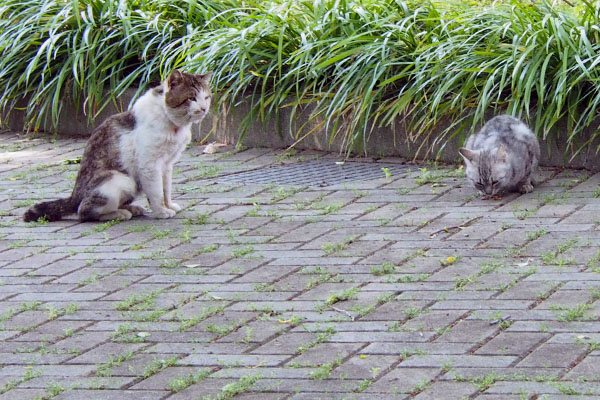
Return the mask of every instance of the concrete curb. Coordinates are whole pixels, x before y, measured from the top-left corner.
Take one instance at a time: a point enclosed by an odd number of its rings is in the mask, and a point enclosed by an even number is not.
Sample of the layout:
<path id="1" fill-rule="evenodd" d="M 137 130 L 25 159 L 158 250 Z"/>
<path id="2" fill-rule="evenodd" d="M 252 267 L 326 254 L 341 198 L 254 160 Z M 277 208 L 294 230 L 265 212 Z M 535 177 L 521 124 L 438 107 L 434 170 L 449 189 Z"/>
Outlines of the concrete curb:
<path id="1" fill-rule="evenodd" d="M 344 140 L 340 136 L 330 139 L 327 131 L 319 126 L 321 121 L 309 121 L 311 106 L 306 106 L 292 115 L 291 108 L 281 110 L 278 119 L 271 115 L 264 121 L 253 121 L 248 127 L 240 144 L 247 147 L 286 148 L 293 145 L 297 150 L 318 150 L 344 153 Z M 425 149 L 431 147 L 434 151 L 427 156 L 445 162 L 461 162 L 457 151 L 463 138 L 456 136 L 445 144 L 435 144 L 435 134 L 421 142 L 412 141 L 401 123 L 398 122 L 392 126 L 382 127 L 374 129 L 364 147 L 364 153 L 372 157 L 398 156 L 409 159 L 425 157 Z M 226 110 L 215 110 L 198 126 L 193 127 L 194 141 L 203 139 L 231 144 L 239 143 L 243 122 L 250 112 L 251 107 L 248 101 L 242 101 L 238 104 Z M 595 140 L 584 150 L 571 159 L 577 146 L 567 149 L 566 143 L 553 135 L 549 139 L 540 141 L 542 151 L 540 165 L 548 167 L 586 168 L 592 170 L 600 170 L 600 159 L 594 150 L 600 145 L 600 141 Z M 94 124 L 90 124 L 86 115 L 69 99 L 64 102 L 60 114 L 58 127 L 54 129 L 48 117 L 39 130 L 46 132 L 55 132 L 61 135 L 73 135 L 88 136 L 94 128 Z M 130 90 L 120 97 L 116 106 L 112 103 L 95 119 L 100 122 L 112 114 L 126 110 L 135 90 Z M 15 131 L 22 131 L 24 124 L 24 111 L 14 110 L 8 120 L 8 127 Z M 583 143 L 588 140 L 599 125 L 600 121 L 595 121 L 592 127 L 588 128 L 579 143 Z M 308 132 L 315 128 L 315 132 L 299 142 L 297 137 L 289 132 L 298 132 L 302 126 L 302 132 Z M 566 121 L 560 121 L 557 130 L 566 131 Z M 443 129 L 444 123 L 439 123 L 439 130 Z M 559 136 L 564 139 L 566 133 Z"/>

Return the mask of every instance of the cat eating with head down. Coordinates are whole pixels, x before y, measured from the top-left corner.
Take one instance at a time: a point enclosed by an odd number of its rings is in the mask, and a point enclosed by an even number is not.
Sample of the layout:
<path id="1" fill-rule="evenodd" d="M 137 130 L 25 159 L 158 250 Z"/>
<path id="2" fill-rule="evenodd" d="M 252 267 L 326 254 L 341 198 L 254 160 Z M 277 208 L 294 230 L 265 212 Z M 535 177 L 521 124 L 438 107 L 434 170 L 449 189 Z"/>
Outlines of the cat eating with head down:
<path id="1" fill-rule="evenodd" d="M 533 175 L 537 168 L 540 156 L 540 147 L 536 136 L 524 123 L 513 117 L 506 115 L 502 115 L 493 118 L 484 125 L 480 131 L 469 137 L 464 147 L 460 148 L 459 152 L 465 162 L 467 179 L 475 189 L 487 198 L 496 197 L 504 193 L 516 191 L 527 194 L 533 190 Z"/>
<path id="2" fill-rule="evenodd" d="M 142 193 L 146 194 L 154 218 L 171 218 L 182 208 L 171 200 L 171 190 L 173 166 L 191 140 L 191 125 L 201 121 L 208 112 L 212 98 L 209 83 L 211 73 L 194 75 L 175 70 L 161 85 L 149 90 L 138 99 L 130 110 L 110 117 L 94 130 L 85 148 L 73 191 L 70 197 L 36 204 L 24 214 L 24 222 L 35 221 L 42 218 L 48 221 L 60 220 L 64 216 L 76 213 L 81 221 L 97 220 L 102 221 L 117 219 L 124 220 L 144 214 L 144 208 L 131 204 Z"/>

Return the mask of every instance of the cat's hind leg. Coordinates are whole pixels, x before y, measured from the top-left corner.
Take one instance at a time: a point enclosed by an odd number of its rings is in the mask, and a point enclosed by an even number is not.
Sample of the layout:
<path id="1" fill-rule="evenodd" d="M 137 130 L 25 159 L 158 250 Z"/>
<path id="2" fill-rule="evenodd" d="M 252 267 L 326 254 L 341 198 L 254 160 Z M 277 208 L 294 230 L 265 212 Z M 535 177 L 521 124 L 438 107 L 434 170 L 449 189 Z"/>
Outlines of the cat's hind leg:
<path id="1" fill-rule="evenodd" d="M 95 188 L 86 196 L 82 200 L 78 209 L 79 220 L 84 221 L 95 220 L 104 221 L 117 219 L 124 220 L 128 220 L 132 218 L 133 212 L 123 207 L 124 199 L 132 199 L 136 191 L 136 186 L 134 181 L 126 175 L 118 172 L 114 171 L 109 178 L 104 180 L 100 185 Z"/>
<path id="2" fill-rule="evenodd" d="M 100 221 L 105 221 L 118 219 L 121 220 L 128 220 L 132 218 L 132 214 L 129 210 L 118 208 L 118 199 L 113 198 L 109 198 L 101 194 L 96 192 L 84 198 L 80 204 L 78 210 L 78 214 L 79 218 L 82 222 L 95 220 Z"/>

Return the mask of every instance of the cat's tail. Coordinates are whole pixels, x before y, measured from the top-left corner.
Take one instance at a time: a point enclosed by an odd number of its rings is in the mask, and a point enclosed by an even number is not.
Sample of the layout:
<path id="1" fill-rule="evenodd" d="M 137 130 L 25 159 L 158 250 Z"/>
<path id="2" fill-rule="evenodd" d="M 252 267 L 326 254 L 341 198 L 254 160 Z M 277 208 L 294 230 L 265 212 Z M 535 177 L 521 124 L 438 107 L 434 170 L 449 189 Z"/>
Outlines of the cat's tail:
<path id="1" fill-rule="evenodd" d="M 60 220 L 63 216 L 75 213 L 77 210 L 79 202 L 70 197 L 52 201 L 42 202 L 35 205 L 28 209 L 23 217 L 24 222 L 36 221 L 42 218 L 46 219 L 48 221 L 55 221 Z"/>

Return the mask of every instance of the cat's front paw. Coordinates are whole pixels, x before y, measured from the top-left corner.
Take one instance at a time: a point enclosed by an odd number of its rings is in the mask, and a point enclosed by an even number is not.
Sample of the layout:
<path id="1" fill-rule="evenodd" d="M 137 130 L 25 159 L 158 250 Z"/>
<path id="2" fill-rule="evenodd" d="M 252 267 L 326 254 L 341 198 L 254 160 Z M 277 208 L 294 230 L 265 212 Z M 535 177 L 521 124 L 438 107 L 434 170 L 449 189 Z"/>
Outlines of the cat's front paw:
<path id="1" fill-rule="evenodd" d="M 524 194 L 532 192 L 534 187 L 533 186 L 531 183 L 525 183 L 527 184 L 523 184 L 519 189 L 520 193 Z"/>
<path id="2" fill-rule="evenodd" d="M 174 217 L 177 213 L 173 210 L 168 208 L 161 208 L 163 209 L 154 210 L 152 215 L 154 218 L 161 219 L 165 219 Z"/>
<path id="3" fill-rule="evenodd" d="M 170 209 L 176 212 L 177 212 L 181 211 L 182 207 L 176 203 L 168 203 L 167 206 Z"/>

